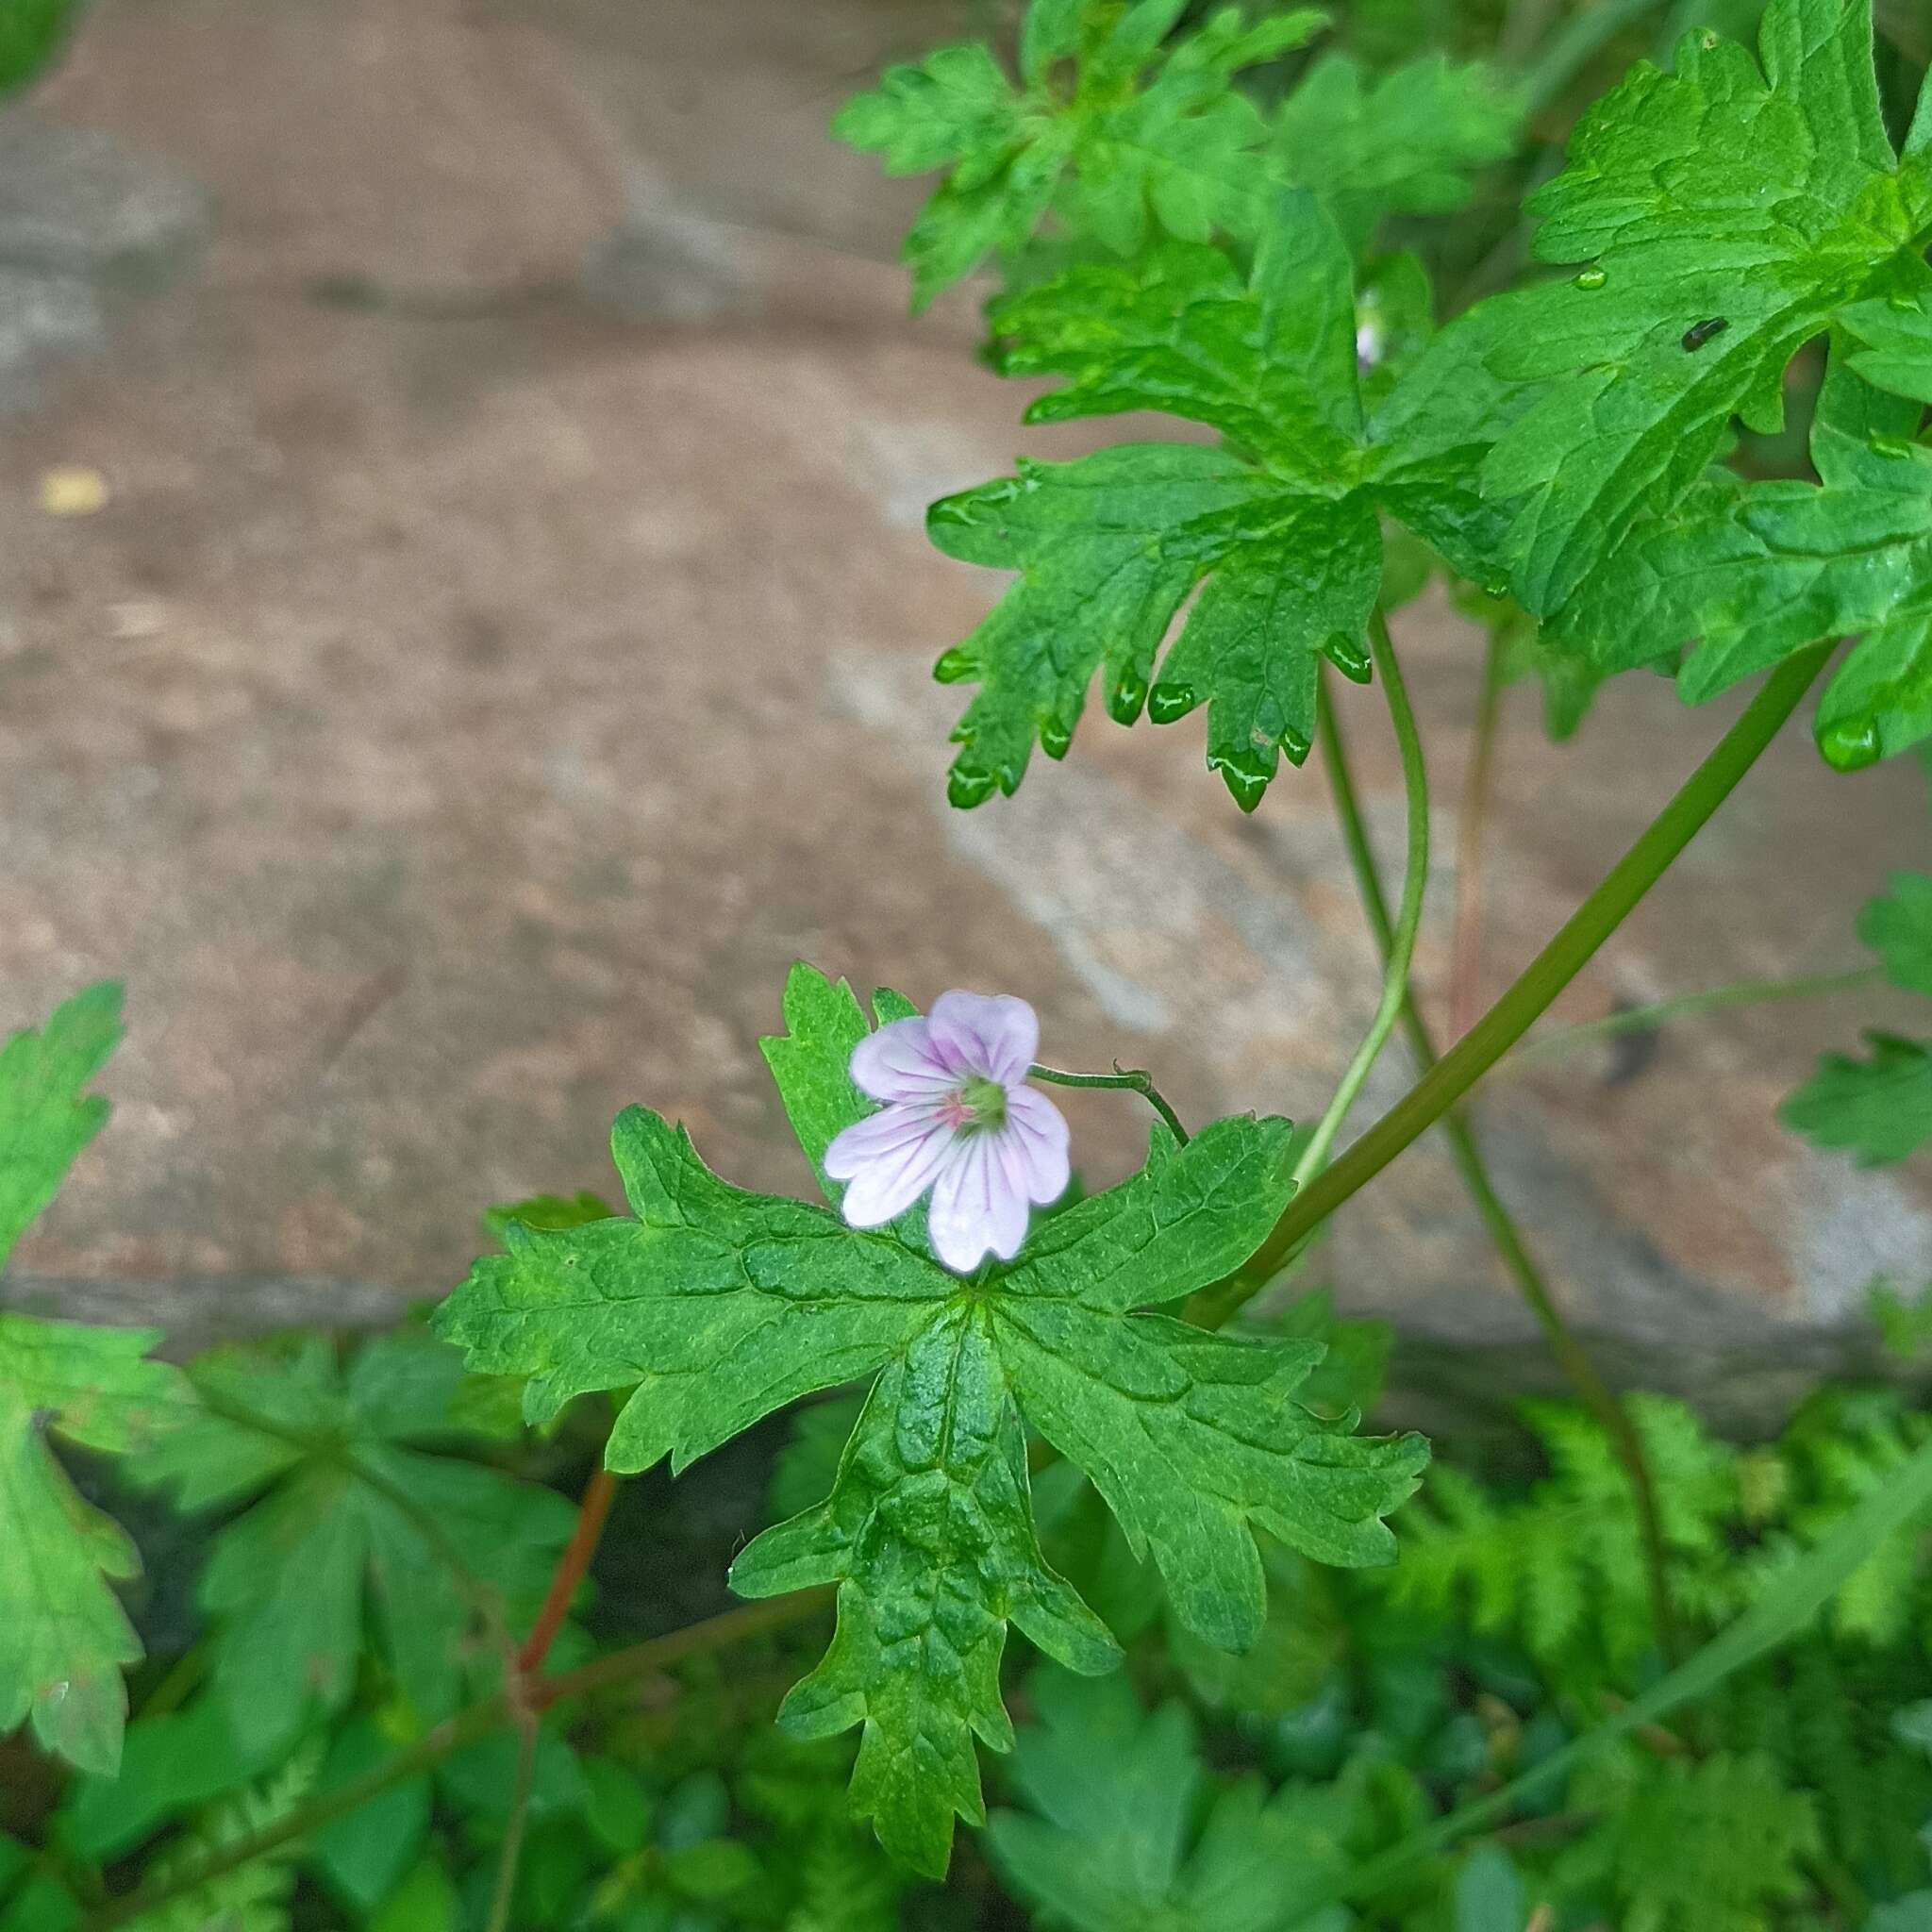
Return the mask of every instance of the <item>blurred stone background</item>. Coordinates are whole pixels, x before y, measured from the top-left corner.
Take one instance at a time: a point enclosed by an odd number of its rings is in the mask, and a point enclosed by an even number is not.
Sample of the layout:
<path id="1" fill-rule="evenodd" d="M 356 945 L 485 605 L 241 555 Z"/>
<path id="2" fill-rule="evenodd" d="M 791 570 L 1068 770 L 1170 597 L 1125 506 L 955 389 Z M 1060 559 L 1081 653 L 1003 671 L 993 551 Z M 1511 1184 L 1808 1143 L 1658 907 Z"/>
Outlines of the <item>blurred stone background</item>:
<path id="1" fill-rule="evenodd" d="M 1185 1112 L 1319 1110 L 1374 1002 L 1378 977 L 1316 769 L 1285 777 L 1247 821 L 1202 767 L 1199 722 L 1123 733 L 1092 709 L 1068 762 L 970 816 L 944 804 L 945 731 L 960 700 L 926 675 L 1000 588 L 924 544 L 923 506 L 1033 451 L 1066 455 L 1120 430 L 1023 432 L 1020 391 L 976 367 L 971 291 L 914 325 L 891 254 L 918 194 L 825 139 L 826 117 L 880 65 L 973 24 L 961 0 L 98 0 L 64 66 L 0 129 L 0 1027 L 25 1024 L 96 975 L 128 981 L 131 1038 L 107 1078 L 117 1110 L 3 1290 L 11 1305 L 168 1325 L 185 1340 L 292 1321 L 373 1322 L 459 1277 L 489 1202 L 541 1189 L 608 1188 L 607 1122 L 633 1098 L 682 1118 L 725 1175 L 772 1188 L 806 1179 L 758 1056 L 792 958 L 925 999 L 951 984 L 1025 993 L 1060 1064 L 1151 1066 Z M 1819 1051 L 1892 1015 L 1863 995 L 1700 1018 L 1644 1044 L 1505 1070 L 1480 1118 L 1505 1192 L 1617 1373 L 1688 1391 L 1731 1420 L 1764 1420 L 1822 1369 L 1870 1356 L 1860 1311 L 1873 1275 L 1932 1276 L 1932 1172 L 1859 1173 L 1781 1134 L 1772 1113 Z M 1909 761 L 1844 780 L 1792 730 L 1563 1002 L 1573 1019 L 1724 980 L 1857 964 L 1851 920 L 1891 866 L 1932 862 L 1924 774 Z M 1684 710 L 1662 682 L 1624 678 L 1570 747 L 1544 743 L 1529 691 L 1510 692 L 1488 880 L 1487 991 L 1507 984 L 1694 763 L 1732 713 Z M 1409 1340 L 1409 1389 L 1476 1402 L 1542 1375 L 1541 1354 L 1437 1148 L 1424 1143 L 1347 1210 L 1317 1270 L 1348 1308 L 1391 1314 Z M 1479 663 L 1475 634 L 1432 604 L 1399 624 L 1428 732 L 1441 858 L 1420 985 L 1440 1021 L 1457 802 Z M 1072 1096 L 1078 1157 L 1094 1183 L 1127 1167 L 1144 1125 L 1125 1098 Z M 1349 697 L 1384 852 L 1399 851 L 1401 801 L 1374 693 Z M 1391 1098 L 1407 1071 L 1391 1050 L 1368 1106 Z"/>

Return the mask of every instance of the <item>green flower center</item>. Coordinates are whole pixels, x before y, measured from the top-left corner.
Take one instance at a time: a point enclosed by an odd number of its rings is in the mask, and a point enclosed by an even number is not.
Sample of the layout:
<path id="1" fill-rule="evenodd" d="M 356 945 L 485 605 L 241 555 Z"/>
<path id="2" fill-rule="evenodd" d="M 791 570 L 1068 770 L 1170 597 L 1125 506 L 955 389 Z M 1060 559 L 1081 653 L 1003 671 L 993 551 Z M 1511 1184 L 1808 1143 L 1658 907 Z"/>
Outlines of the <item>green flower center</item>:
<path id="1" fill-rule="evenodd" d="M 1007 1116 L 1007 1095 L 1003 1085 L 982 1076 L 973 1075 L 965 1080 L 958 1091 L 958 1100 L 967 1116 L 967 1124 L 986 1128 L 996 1128 L 1004 1125 Z"/>

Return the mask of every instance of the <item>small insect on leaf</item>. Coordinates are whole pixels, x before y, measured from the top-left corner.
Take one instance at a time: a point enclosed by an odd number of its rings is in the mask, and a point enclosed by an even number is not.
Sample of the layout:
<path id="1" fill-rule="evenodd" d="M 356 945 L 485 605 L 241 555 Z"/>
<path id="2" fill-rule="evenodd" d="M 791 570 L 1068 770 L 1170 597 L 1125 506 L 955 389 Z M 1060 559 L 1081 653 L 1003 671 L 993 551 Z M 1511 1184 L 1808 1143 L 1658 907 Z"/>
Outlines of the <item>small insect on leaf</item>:
<path id="1" fill-rule="evenodd" d="M 1727 319 L 1721 317 L 1710 317 L 1700 321 L 1685 331 L 1681 339 L 1682 348 L 1688 352 L 1695 352 L 1729 327 Z"/>

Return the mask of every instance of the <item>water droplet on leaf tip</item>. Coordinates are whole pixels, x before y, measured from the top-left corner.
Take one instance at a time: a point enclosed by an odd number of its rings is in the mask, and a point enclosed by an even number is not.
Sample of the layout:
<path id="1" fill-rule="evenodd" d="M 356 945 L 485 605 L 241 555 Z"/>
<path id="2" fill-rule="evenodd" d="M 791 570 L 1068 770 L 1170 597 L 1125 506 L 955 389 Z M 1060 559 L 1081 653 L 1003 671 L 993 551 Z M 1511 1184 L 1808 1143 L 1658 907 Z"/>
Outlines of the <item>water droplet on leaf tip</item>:
<path id="1" fill-rule="evenodd" d="M 1197 695 L 1191 687 L 1183 683 L 1163 683 L 1156 684 L 1149 695 L 1147 708 L 1150 719 L 1157 724 L 1166 724 L 1174 722 L 1191 710 L 1198 703 Z"/>
<path id="2" fill-rule="evenodd" d="M 1580 271 L 1574 278 L 1574 285 L 1580 289 L 1591 291 L 1603 288 L 1608 280 L 1607 272 L 1599 266 L 1592 266 Z"/>
<path id="3" fill-rule="evenodd" d="M 1337 633 L 1330 637 L 1324 648 L 1324 654 L 1340 672 L 1353 682 L 1365 685 L 1373 680 L 1373 660 L 1363 644 L 1357 640 L 1344 634 Z"/>
<path id="4" fill-rule="evenodd" d="M 1282 750 L 1291 763 L 1298 767 L 1304 764 L 1311 749 L 1311 740 L 1306 735 L 1291 728 L 1283 730 L 1281 741 Z"/>
<path id="5" fill-rule="evenodd" d="M 1048 757 L 1058 760 L 1065 756 L 1070 747 L 1073 734 L 1072 726 L 1056 718 L 1045 721 L 1040 725 L 1039 736 L 1042 750 Z"/>
<path id="6" fill-rule="evenodd" d="M 1110 715 L 1122 724 L 1130 724 L 1138 719 L 1145 703 L 1148 689 L 1146 679 L 1136 673 L 1130 672 L 1119 678 L 1108 696 L 1108 703 Z"/>
<path id="7" fill-rule="evenodd" d="M 1257 753 L 1232 752 L 1224 754 L 1209 754 L 1208 763 L 1219 773 L 1238 806 L 1244 812 L 1253 812 L 1259 804 L 1273 775 L 1273 761 Z"/>
<path id="8" fill-rule="evenodd" d="M 940 684 L 950 684 L 967 680 L 976 675 L 978 666 L 973 656 L 961 647 L 954 647 L 945 651 L 935 663 L 932 675 Z"/>
<path id="9" fill-rule="evenodd" d="M 965 766 L 955 766 L 949 774 L 947 791 L 949 803 L 957 808 L 970 809 L 985 802 L 996 788 L 996 779 L 991 772 Z"/>
<path id="10" fill-rule="evenodd" d="M 1868 720 L 1841 720 L 1823 727 L 1817 736 L 1820 753 L 1833 768 L 1841 772 L 1853 772 L 1872 765 L 1879 759 L 1882 750 L 1880 735 L 1875 724 Z"/>

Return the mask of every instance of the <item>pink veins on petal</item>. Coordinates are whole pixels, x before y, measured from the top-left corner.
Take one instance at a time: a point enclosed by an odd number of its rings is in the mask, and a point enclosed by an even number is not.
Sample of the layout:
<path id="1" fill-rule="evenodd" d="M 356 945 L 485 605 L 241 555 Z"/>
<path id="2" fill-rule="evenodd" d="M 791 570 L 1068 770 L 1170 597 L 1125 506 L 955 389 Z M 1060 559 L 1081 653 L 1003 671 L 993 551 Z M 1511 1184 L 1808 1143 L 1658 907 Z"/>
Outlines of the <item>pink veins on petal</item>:
<path id="1" fill-rule="evenodd" d="M 940 996 L 928 1015 L 891 1022 L 870 1035 L 854 1050 L 849 1071 L 856 1085 L 883 1108 L 835 1136 L 824 1158 L 827 1176 L 847 1184 L 841 1212 L 852 1226 L 874 1227 L 893 1220 L 929 1191 L 928 1235 L 939 1259 L 955 1273 L 970 1273 L 988 1253 L 1010 1260 L 1024 1241 L 1032 1206 L 1049 1203 L 1064 1191 L 1070 1176 L 1068 1128 L 1057 1107 L 1024 1081 L 1038 1047 L 1038 1019 L 1029 1004 L 1016 997 L 953 991 Z"/>

